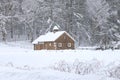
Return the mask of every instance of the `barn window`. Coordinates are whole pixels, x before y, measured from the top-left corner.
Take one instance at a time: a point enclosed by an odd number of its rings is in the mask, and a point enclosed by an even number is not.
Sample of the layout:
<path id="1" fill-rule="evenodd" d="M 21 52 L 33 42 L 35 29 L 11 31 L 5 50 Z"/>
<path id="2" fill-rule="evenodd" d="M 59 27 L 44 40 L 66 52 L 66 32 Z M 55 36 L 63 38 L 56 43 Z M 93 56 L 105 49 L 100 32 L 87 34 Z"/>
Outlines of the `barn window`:
<path id="1" fill-rule="evenodd" d="M 53 44 L 55 48 L 57 47 L 57 43 L 53 42 L 55 43 Z"/>
<path id="2" fill-rule="evenodd" d="M 64 36 L 64 39 L 66 39 L 66 36 Z"/>
<path id="3" fill-rule="evenodd" d="M 54 41 L 54 45 L 56 48 L 56 43 Z"/>
<path id="4" fill-rule="evenodd" d="M 67 46 L 70 47 L 72 46 L 71 43 L 68 43 Z"/>
<path id="5" fill-rule="evenodd" d="M 49 46 L 52 46 L 51 42 L 50 44 L 49 42 Z"/>
<path id="6" fill-rule="evenodd" d="M 62 47 L 62 43 L 58 43 L 58 47 Z"/>

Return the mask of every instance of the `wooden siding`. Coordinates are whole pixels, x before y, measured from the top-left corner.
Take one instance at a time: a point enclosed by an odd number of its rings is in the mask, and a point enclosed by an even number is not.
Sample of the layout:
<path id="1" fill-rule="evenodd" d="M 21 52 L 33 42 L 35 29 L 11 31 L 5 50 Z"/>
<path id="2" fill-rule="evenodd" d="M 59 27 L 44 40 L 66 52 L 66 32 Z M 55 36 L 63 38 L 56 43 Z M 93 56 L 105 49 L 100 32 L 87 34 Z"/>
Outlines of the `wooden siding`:
<path id="1" fill-rule="evenodd" d="M 74 42 L 68 35 L 64 33 L 63 35 L 58 38 L 55 42 L 57 43 L 57 47 L 58 50 L 63 49 L 74 49 Z M 61 43 L 62 43 L 62 47 L 59 47 L 58 44 Z M 68 43 L 71 43 L 71 47 L 68 47 Z"/>
<path id="2" fill-rule="evenodd" d="M 74 49 L 74 40 L 70 38 L 72 37 L 70 37 L 65 33 L 59 37 L 55 42 L 45 42 L 42 44 L 35 44 L 34 46 L 34 50 L 40 50 L 44 49 L 49 50 L 59 50 L 70 49 Z M 60 42 L 62 45 L 60 48 L 58 45 Z M 68 43 L 71 43 L 71 47 L 68 47 Z"/>
<path id="3" fill-rule="evenodd" d="M 44 43 L 45 49 L 50 50 L 55 50 L 54 43 L 55 42 L 46 42 Z"/>
<path id="4" fill-rule="evenodd" d="M 39 50 L 44 49 L 44 45 L 42 44 L 35 44 L 34 46 L 34 50 Z"/>

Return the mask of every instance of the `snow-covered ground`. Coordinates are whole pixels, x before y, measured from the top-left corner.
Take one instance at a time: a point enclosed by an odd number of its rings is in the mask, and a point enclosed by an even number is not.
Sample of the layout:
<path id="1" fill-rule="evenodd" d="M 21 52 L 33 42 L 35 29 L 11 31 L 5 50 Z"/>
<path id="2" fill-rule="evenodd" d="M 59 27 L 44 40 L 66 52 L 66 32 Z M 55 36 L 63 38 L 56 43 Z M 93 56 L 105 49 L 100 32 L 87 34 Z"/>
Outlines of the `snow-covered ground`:
<path id="1" fill-rule="evenodd" d="M 120 51 L 118 50 L 112 51 L 114 50 L 107 50 L 103 51 L 97 50 L 56 50 L 55 51 L 53 50 L 47 51 L 48 50 L 35 51 L 33 50 L 33 46 L 29 43 L 28 42 L 18 41 L 19 42 L 0 43 L 0 80 L 119 80 L 120 72 L 115 73 L 117 76 L 113 74 L 111 75 L 112 71 L 113 73 L 116 71 L 112 68 L 116 68 L 116 66 L 119 66 L 120 62 Z M 76 66 L 80 66 L 78 67 L 76 69 Z M 116 69 L 119 70 L 120 70 L 120 69 Z M 111 74 L 110 72 L 111 69 Z"/>

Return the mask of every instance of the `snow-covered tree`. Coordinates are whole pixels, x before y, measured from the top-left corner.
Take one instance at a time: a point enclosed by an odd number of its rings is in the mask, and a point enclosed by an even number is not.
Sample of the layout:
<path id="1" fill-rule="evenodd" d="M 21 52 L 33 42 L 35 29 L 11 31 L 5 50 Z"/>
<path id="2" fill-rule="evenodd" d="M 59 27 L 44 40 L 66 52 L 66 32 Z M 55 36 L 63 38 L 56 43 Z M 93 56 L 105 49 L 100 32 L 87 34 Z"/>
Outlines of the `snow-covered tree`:
<path id="1" fill-rule="evenodd" d="M 108 45 L 110 40 L 108 39 L 110 38 L 108 34 L 109 34 L 109 32 L 108 28 L 109 30 L 108 22 L 107 18 L 108 19 L 110 15 L 108 11 L 109 11 L 110 7 L 106 1 L 107 0 L 96 0 L 98 1 L 94 0 L 87 0 L 88 9 L 89 15 L 93 21 L 94 25 L 91 26 L 91 29 L 93 33 L 92 32 L 93 37 L 92 35 L 93 39 L 93 44 L 95 42 L 99 44 L 97 45 L 101 45 L 104 46 Z"/>
<path id="2" fill-rule="evenodd" d="M 6 41 L 7 30 L 6 29 L 6 17 L 2 15 L 0 15 L 0 31 L 2 34 L 2 40 L 5 41 Z"/>
<path id="3" fill-rule="evenodd" d="M 0 14 L 5 17 L 6 17 L 5 20 L 1 21 L 1 28 L 2 31 L 6 30 L 7 33 L 9 33 L 9 34 L 5 34 L 8 41 L 13 40 L 20 40 L 21 37 L 22 39 L 22 40 L 27 38 L 28 39 L 32 41 L 32 40 L 36 38 L 40 35 L 45 33 L 47 31 L 52 29 L 54 25 L 62 27 L 61 28 L 61 30 L 65 30 L 66 31 L 75 38 L 77 46 L 83 46 L 100 45 L 105 47 L 109 45 L 109 46 L 113 46 L 113 43 L 117 44 L 120 40 L 120 8 L 119 10 L 120 1 L 118 0 L 0 0 Z M 4 21 L 5 23 L 5 25 L 2 24 Z M 5 26 L 4 28 L 4 30 L 2 27 Z"/>

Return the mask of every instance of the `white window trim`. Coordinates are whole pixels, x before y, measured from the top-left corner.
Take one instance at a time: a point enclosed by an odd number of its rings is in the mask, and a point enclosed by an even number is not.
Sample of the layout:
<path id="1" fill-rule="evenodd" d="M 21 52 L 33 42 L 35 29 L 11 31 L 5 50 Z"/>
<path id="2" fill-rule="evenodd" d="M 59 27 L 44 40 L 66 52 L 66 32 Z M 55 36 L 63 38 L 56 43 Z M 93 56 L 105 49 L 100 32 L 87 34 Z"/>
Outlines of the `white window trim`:
<path id="1" fill-rule="evenodd" d="M 52 46 L 52 43 L 49 43 L 49 46 Z"/>
<path id="2" fill-rule="evenodd" d="M 72 44 L 71 43 L 67 43 L 67 47 L 72 47 Z"/>
<path id="3" fill-rule="evenodd" d="M 62 43 L 58 43 L 58 47 L 62 47 Z"/>

